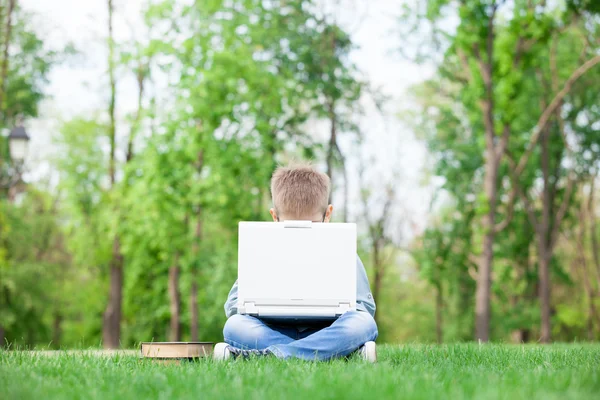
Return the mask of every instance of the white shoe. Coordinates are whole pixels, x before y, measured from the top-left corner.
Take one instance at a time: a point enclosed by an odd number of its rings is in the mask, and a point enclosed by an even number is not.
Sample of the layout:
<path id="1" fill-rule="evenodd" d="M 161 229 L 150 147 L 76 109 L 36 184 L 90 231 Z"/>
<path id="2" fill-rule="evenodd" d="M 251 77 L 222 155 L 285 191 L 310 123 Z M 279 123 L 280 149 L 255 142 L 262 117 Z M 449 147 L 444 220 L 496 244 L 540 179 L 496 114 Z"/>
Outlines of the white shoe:
<path id="1" fill-rule="evenodd" d="M 232 358 L 232 354 L 230 350 L 230 346 L 226 343 L 221 342 L 216 344 L 213 351 L 213 359 L 217 361 L 224 361 Z"/>
<path id="2" fill-rule="evenodd" d="M 371 363 L 376 363 L 377 361 L 376 343 L 373 341 L 368 341 L 361 347 L 360 347 L 358 351 L 362 359 L 367 361 Z"/>

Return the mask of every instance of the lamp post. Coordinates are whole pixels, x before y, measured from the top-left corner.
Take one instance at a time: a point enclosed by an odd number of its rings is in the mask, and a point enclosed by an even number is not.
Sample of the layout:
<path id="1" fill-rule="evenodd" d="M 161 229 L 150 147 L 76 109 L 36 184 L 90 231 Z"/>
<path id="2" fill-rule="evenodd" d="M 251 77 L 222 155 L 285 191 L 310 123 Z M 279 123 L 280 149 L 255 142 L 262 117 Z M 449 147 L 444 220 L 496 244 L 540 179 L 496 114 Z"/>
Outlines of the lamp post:
<path id="1" fill-rule="evenodd" d="M 27 155 L 28 145 L 30 139 L 23 126 L 19 124 L 20 125 L 16 127 L 8 134 L 8 144 L 9 149 L 8 160 L 2 160 L 3 150 L 0 145 L 0 198 L 6 194 L 9 202 L 13 202 L 16 194 L 16 190 L 21 180 L 24 169 L 24 162 Z M 0 324 L 0 346 L 4 346 L 5 334 L 5 326 Z M 4 287 L 0 283 L 0 296 L 4 296 L 8 300 L 10 293 L 4 291 Z M 0 136 L 0 144 L 3 143 Z M 4 223 L 0 219 L 0 224 Z M 0 227 L 1 232 L 3 227 Z"/>
<path id="2" fill-rule="evenodd" d="M 23 126 L 18 126 L 13 129 L 8 136 L 10 156 L 13 162 L 17 164 L 23 164 L 24 161 L 27 155 L 28 145 L 30 138 L 25 130 Z"/>
<path id="3" fill-rule="evenodd" d="M 23 126 L 19 125 L 11 130 L 8 136 L 9 152 L 9 158 L 8 162 L 3 162 L 0 159 L 0 186 L 3 190 L 8 192 L 9 201 L 13 199 L 15 194 L 14 190 L 21 180 L 24 170 L 24 162 L 27 155 L 28 147 L 30 138 L 25 130 Z"/>

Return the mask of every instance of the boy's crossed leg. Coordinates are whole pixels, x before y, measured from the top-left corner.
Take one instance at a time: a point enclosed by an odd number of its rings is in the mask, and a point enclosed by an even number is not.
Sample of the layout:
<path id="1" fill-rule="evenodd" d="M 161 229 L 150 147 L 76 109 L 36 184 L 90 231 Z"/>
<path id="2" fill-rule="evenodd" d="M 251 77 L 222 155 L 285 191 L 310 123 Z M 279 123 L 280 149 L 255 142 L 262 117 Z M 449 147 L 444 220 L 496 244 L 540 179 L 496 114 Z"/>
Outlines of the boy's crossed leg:
<path id="1" fill-rule="evenodd" d="M 269 326 L 259 319 L 254 317 L 243 315 L 234 315 L 229 318 L 224 328 L 224 341 L 237 348 L 244 349 L 265 350 L 281 359 L 296 358 L 307 360 L 328 360 L 333 358 L 346 356 L 357 350 L 367 342 L 376 340 L 378 333 L 376 324 L 370 313 L 359 311 L 350 311 L 345 313 L 328 327 L 318 330 L 311 330 L 300 332 L 293 328 Z M 301 339 L 295 340 L 299 334 Z"/>

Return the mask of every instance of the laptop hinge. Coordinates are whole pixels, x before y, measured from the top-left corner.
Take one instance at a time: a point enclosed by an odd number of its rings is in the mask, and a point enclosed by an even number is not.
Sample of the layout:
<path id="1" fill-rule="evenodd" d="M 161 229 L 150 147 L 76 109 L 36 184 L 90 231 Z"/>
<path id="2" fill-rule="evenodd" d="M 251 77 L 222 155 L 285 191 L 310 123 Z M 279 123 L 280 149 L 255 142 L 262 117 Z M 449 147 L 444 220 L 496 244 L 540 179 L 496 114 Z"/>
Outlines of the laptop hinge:
<path id="1" fill-rule="evenodd" d="M 258 309 L 256 306 L 255 302 L 243 302 L 238 308 L 238 313 L 243 314 L 248 314 L 257 315 L 258 313 Z"/>
<path id="2" fill-rule="evenodd" d="M 296 220 L 285 220 L 287 221 L 283 221 L 284 227 L 285 228 L 311 228 L 312 226 L 312 221 Z"/>
<path id="3" fill-rule="evenodd" d="M 340 315 L 348 311 L 350 311 L 351 307 L 350 303 L 346 302 L 341 302 L 340 301 L 338 310 L 340 311 Z"/>

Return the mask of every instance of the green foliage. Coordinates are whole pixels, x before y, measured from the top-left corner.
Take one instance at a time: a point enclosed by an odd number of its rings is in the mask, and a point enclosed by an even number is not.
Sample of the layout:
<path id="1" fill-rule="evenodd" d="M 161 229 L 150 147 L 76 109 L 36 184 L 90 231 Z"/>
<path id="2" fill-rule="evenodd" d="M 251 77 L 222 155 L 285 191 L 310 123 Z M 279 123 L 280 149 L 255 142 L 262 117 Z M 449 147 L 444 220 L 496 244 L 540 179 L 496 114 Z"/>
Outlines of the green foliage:
<path id="1" fill-rule="evenodd" d="M 38 113 L 38 108 L 41 101 L 46 95 L 44 91 L 52 66 L 63 59 L 66 54 L 70 53 L 70 50 L 61 51 L 49 50 L 44 44 L 43 40 L 32 25 L 31 15 L 17 5 L 12 16 L 12 23 L 7 68 L 7 76 L 2 89 L 4 93 L 2 98 L 3 102 L 0 106 L 0 119 L 4 127 L 12 127 L 19 118 L 36 117 Z M 6 40 L 3 30 L 1 40 L 3 47 Z M 2 53 L 0 58 L 4 58 Z"/>
<path id="2" fill-rule="evenodd" d="M 57 150 L 51 166 L 60 175 L 57 186 L 29 185 L 14 203 L 0 202 L 0 327 L 11 344 L 81 347 L 99 344 L 116 237 L 124 271 L 121 345 L 130 347 L 142 340 L 167 340 L 170 320 L 169 270 L 178 266 L 183 340 L 191 338 L 193 286 L 198 288 L 200 339 L 220 341 L 225 318 L 222 306 L 236 275 L 237 223 L 241 220 L 269 220 L 269 178 L 277 163 L 295 156 L 324 161 L 326 145 L 307 129 L 307 121 L 334 121 L 340 135 L 355 131 L 360 99 L 368 86 L 349 57 L 355 47 L 351 35 L 320 12 L 317 1 L 216 0 L 191 2 L 148 1 L 143 16 L 149 34 L 141 42 L 116 43 L 117 87 L 124 76 L 135 76 L 141 89 L 139 109 L 117 121 L 116 183 L 109 178 L 109 127 L 104 113 L 89 113 L 62 122 L 53 144 Z M 497 223 L 507 221 L 493 245 L 492 340 L 506 341 L 518 333 L 524 341 L 537 339 L 539 327 L 537 232 L 521 196 L 514 196 L 508 157 L 519 160 L 530 142 L 541 113 L 578 66 L 597 52 L 598 26 L 594 2 L 576 1 L 530 8 L 525 0 L 494 8 L 495 1 L 420 1 L 407 21 L 417 23 L 418 46 L 402 46 L 436 66 L 435 76 L 412 89 L 414 105 L 407 119 L 430 151 L 431 173 L 444 179 L 430 209 L 435 214 L 407 252 L 390 245 L 384 246 L 386 274 L 378 307 L 381 341 L 436 341 L 436 328 L 445 342 L 470 341 L 474 328 L 475 279 L 484 236 L 480 218 L 490 211 L 490 200 L 484 192 L 486 145 L 482 100 L 493 102 L 493 142 L 498 143 L 506 126 L 511 130 L 506 154 L 499 163 Z M 597 173 L 600 150 L 598 128 L 600 67 L 580 77 L 560 104 L 563 128 L 555 116 L 550 119 L 547 139 L 553 216 L 565 201 L 573 199 L 561 228 L 565 235 L 579 227 L 573 210 L 584 202 L 585 195 L 570 196 L 566 184 L 572 172 L 582 181 Z M 17 9 L 1 124 L 12 127 L 17 116 L 36 117 L 50 70 L 63 53 L 49 52 L 41 36 L 35 33 L 22 10 Z M 530 349 L 526 360 L 506 347 L 489 347 L 482 356 L 479 348 L 462 346 L 401 351 L 384 347 L 384 360 L 396 367 L 421 365 L 417 375 L 447 374 L 455 356 L 480 367 L 515 362 L 521 369 L 507 369 L 511 379 L 525 379 L 564 389 L 555 376 L 522 378 L 522 373 L 559 357 L 551 350 Z M 550 267 L 556 296 L 552 306 L 556 337 L 561 340 L 598 337 L 588 313 L 592 301 L 579 294 L 583 279 L 572 271 L 578 260 L 573 238 L 561 239 Z M 538 192 L 543 177 L 541 148 L 536 143 L 518 181 L 537 219 L 541 214 Z M 476 385 L 491 375 L 468 375 L 468 383 L 455 389 L 433 386 L 431 396 L 490 395 L 497 388 Z M 492 92 L 487 100 L 483 64 L 491 56 Z M 571 155 L 560 133 L 564 127 L 575 151 Z M 436 361 L 432 370 L 419 354 L 421 350 Z M 372 270 L 369 251 L 360 251 L 368 270 Z M 574 374 L 584 382 L 572 392 L 584 393 L 588 380 Z M 1 141 L 1 159 L 7 161 L 7 142 Z M 522 394 L 533 388 L 517 385 L 513 393 Z M 489 37 L 491 16 L 495 20 L 494 35 Z M 569 350 L 584 361 L 588 356 Z"/>
<path id="3" fill-rule="evenodd" d="M 427 145 L 434 162 L 432 172 L 444 178 L 441 192 L 451 198 L 449 210 L 443 209 L 415 245 L 415 256 L 422 274 L 436 291 L 449 292 L 444 301 L 444 318 L 451 321 L 447 329 L 465 325 L 456 317 L 472 311 L 473 280 L 477 272 L 477 260 L 481 257 L 482 239 L 486 232 L 478 221 L 491 210 L 490 201 L 483 190 L 488 142 L 485 137 L 485 101 L 493 106 L 494 143 L 499 143 L 506 131 L 508 140 L 507 150 L 500 159 L 498 177 L 492 184 L 498 185 L 500 208 L 497 212 L 496 223 L 509 219 L 504 229 L 495 236 L 492 293 L 492 338 L 505 340 L 515 331 L 536 331 L 537 318 L 537 241 L 547 241 L 556 222 L 552 222 L 542 234 L 539 222 L 542 217 L 540 187 L 546 168 L 549 213 L 553 219 L 563 203 L 569 204 L 568 176 L 573 173 L 583 178 L 597 170 L 599 143 L 597 120 L 599 68 L 591 69 L 570 87 L 559 108 L 561 119 L 552 117 L 542 139 L 531 143 L 540 117 L 577 68 L 597 53 L 598 24 L 587 5 L 571 2 L 567 9 L 554 5 L 532 7 L 530 2 L 518 1 L 509 6 L 497 1 L 472 1 L 453 4 L 443 1 L 427 1 L 425 9 L 417 7 L 418 16 L 409 20 L 432 35 L 431 42 L 444 48 L 443 58 L 431 52 L 429 60 L 437 65 L 437 72 L 433 78 L 415 87 L 413 91 L 418 107 L 408 118 Z M 569 267 L 553 259 L 550 266 L 554 286 L 571 285 Z M 533 150 L 516 181 L 511 177 L 509 159 L 519 162 L 532 145 Z M 573 325 L 565 310 L 557 312 L 554 323 Z M 486 65 L 490 61 L 490 99 L 485 84 Z M 455 309 L 457 315 L 451 314 L 452 293 L 463 306 Z M 466 291 L 456 291 L 458 276 L 469 285 Z M 571 155 L 562 133 L 570 137 L 575 153 Z M 458 22 L 455 28 L 448 28 L 450 20 Z M 515 183 L 525 196 L 517 196 Z M 542 152 L 542 145 L 547 147 L 547 157 Z M 578 316 L 586 314 L 579 307 Z M 555 229 L 560 231 L 568 221 Z M 568 331 L 557 327 L 557 333 Z M 546 167 L 541 157 L 548 159 Z"/>
<path id="4" fill-rule="evenodd" d="M 240 220 L 268 219 L 270 176 L 279 158 L 287 154 L 321 155 L 321 147 L 303 126 L 308 119 L 328 118 L 334 104 L 341 130 L 352 130 L 352 116 L 363 86 L 348 56 L 353 46 L 347 33 L 323 19 L 311 2 L 267 2 L 251 0 L 200 2 L 175 7 L 172 1 L 149 2 L 144 15 L 150 33 L 149 42 L 118 45 L 119 70 L 135 73 L 138 80 L 153 76 L 175 76 L 160 96 L 152 98 L 148 108 L 143 100 L 138 114 L 126 125 L 133 152 L 128 160 L 117 159 L 117 184 L 108 185 L 108 129 L 100 115 L 90 118 L 79 117 L 63 123 L 57 142 L 61 150 L 55 164 L 60 172 L 62 224 L 73 267 L 80 275 L 92 277 L 87 287 L 95 291 L 80 322 L 86 340 L 99 341 L 98 319 L 105 299 L 107 270 L 112 258 L 113 238 L 118 236 L 125 271 L 122 343 L 130 346 L 142 338 L 165 340 L 171 315 L 167 273 L 172 266 L 180 268 L 181 322 L 184 339 L 190 336 L 191 313 L 190 302 L 193 280 L 198 284 L 201 338 L 219 340 L 225 317 L 222 307 L 236 274 L 237 224 Z M 140 138 L 132 136 L 148 122 L 153 127 Z M 174 30 L 171 21 L 178 21 Z"/>
<path id="5" fill-rule="evenodd" d="M 17 206 L 4 203 L 2 212 L 10 229 L 3 239 L 2 247 L 6 252 L 6 260 L 2 268 L 2 281 L 0 288 L 3 298 L 0 324 L 5 330 L 6 340 L 12 343 L 21 344 L 49 343 L 60 338 L 53 335 L 50 328 L 53 318 L 57 315 L 63 315 L 69 312 L 69 286 L 66 282 L 70 279 L 69 256 L 63 245 L 63 240 L 57 220 L 56 202 L 46 193 L 32 190 L 23 199 L 21 204 Z"/>
<path id="6" fill-rule="evenodd" d="M 60 151 L 61 158 L 55 161 L 61 176 L 60 187 L 63 198 L 60 204 L 68 218 L 64 222 L 69 247 L 74 259 L 75 264 L 91 268 L 101 268 L 107 264 L 110 257 L 110 240 L 106 233 L 110 226 L 110 210 L 107 209 L 109 200 L 105 192 L 108 184 L 106 175 L 107 167 L 107 155 L 101 151 L 102 147 L 107 145 L 106 126 L 95 121 L 76 118 L 65 123 L 62 127 L 60 136 L 56 138 Z"/>
<path id="7" fill-rule="evenodd" d="M 48 194 L 32 190 L 20 206 L 15 206 L 6 200 L 10 188 L 5 183 L 15 181 L 16 167 L 10 162 L 8 141 L 1 135 L 0 143 L 0 234 L 0 341 L 8 340 L 31 344 L 40 341 L 49 341 L 44 321 L 53 309 L 44 306 L 53 299 L 54 293 L 46 290 L 42 276 L 52 280 L 61 274 L 60 257 L 61 243 L 55 242 L 57 229 L 55 216 L 51 216 Z M 28 14 L 17 5 L 12 11 L 10 31 L 4 25 L 8 19 L 6 13 L 2 13 L 3 26 L 0 36 L 3 51 L 0 55 L 0 90 L 2 94 L 0 108 L 0 128 L 10 130 L 22 117 L 37 117 L 39 104 L 45 96 L 44 90 L 50 70 L 66 52 L 49 51 L 40 36 L 33 28 Z M 9 8 L 3 5 L 5 11 Z"/>

